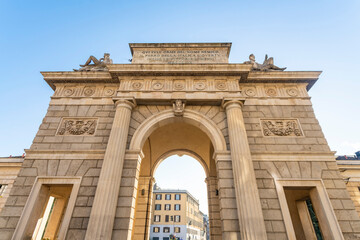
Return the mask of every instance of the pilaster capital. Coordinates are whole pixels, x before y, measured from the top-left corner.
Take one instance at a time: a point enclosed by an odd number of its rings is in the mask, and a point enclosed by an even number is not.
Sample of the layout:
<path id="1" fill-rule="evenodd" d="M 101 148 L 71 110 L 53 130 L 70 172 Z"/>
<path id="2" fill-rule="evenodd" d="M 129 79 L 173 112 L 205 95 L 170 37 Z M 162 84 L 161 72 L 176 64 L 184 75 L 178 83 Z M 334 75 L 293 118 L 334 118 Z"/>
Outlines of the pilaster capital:
<path id="1" fill-rule="evenodd" d="M 224 98 L 222 101 L 222 102 L 221 106 L 225 109 L 227 109 L 235 107 L 242 108 L 243 104 L 244 106 L 245 99 L 233 98 Z"/>
<path id="2" fill-rule="evenodd" d="M 125 107 L 130 109 L 131 111 L 135 106 L 136 108 L 136 100 L 133 98 L 113 98 L 114 103 L 117 108 L 120 107 Z"/>

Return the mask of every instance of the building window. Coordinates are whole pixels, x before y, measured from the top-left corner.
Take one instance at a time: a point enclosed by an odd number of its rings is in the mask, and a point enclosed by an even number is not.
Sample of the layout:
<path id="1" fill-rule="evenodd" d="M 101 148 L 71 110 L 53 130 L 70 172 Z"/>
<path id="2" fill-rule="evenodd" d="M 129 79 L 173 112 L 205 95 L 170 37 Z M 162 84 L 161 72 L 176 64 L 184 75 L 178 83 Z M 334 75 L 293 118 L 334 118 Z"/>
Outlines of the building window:
<path id="1" fill-rule="evenodd" d="M 161 216 L 159 215 L 154 215 L 154 222 L 160 222 Z"/>
<path id="2" fill-rule="evenodd" d="M 153 230 L 154 233 L 159 233 L 160 231 L 160 227 L 154 227 Z"/>
<path id="3" fill-rule="evenodd" d="M 171 200 L 171 194 L 166 194 L 165 196 L 165 200 Z"/>
<path id="4" fill-rule="evenodd" d="M 170 233 L 170 227 L 164 227 L 163 230 L 164 233 Z"/>
<path id="5" fill-rule="evenodd" d="M 180 204 L 175 204 L 175 209 L 176 211 L 180 211 L 181 209 L 181 208 Z"/>
<path id="6" fill-rule="evenodd" d="M 169 215 L 165 215 L 165 222 L 169 222 Z"/>
<path id="7" fill-rule="evenodd" d="M 155 210 L 161 210 L 161 204 L 155 204 Z"/>
<path id="8" fill-rule="evenodd" d="M 175 215 L 174 223 L 175 222 L 180 222 L 180 215 Z"/>
<path id="9" fill-rule="evenodd" d="M 8 186 L 4 184 L 0 184 L 0 196 L 2 196 L 5 191 L 6 187 Z"/>
<path id="10" fill-rule="evenodd" d="M 179 194 L 175 194 L 175 200 L 181 200 L 181 195 Z"/>
<path id="11" fill-rule="evenodd" d="M 165 210 L 171 210 L 171 205 L 169 204 L 165 204 Z"/>
<path id="12" fill-rule="evenodd" d="M 162 199 L 162 195 L 160 194 L 156 194 L 156 200 L 161 200 Z"/>
<path id="13" fill-rule="evenodd" d="M 175 227 L 174 230 L 175 233 L 180 233 L 180 227 Z"/>

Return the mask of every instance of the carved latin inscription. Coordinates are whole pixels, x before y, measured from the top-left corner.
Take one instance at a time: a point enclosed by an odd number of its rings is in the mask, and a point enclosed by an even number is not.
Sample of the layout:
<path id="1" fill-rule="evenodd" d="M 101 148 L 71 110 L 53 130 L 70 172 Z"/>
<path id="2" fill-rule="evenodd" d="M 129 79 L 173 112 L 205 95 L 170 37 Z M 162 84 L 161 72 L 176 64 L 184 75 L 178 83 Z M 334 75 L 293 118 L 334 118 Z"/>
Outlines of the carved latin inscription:
<path id="1" fill-rule="evenodd" d="M 73 118 L 63 118 L 57 133 L 57 135 L 94 135 L 97 124 L 97 119 L 74 118 Z"/>
<path id="2" fill-rule="evenodd" d="M 297 119 L 261 119 L 261 123 L 264 136 L 303 136 L 303 134 L 301 130 L 300 125 Z"/>

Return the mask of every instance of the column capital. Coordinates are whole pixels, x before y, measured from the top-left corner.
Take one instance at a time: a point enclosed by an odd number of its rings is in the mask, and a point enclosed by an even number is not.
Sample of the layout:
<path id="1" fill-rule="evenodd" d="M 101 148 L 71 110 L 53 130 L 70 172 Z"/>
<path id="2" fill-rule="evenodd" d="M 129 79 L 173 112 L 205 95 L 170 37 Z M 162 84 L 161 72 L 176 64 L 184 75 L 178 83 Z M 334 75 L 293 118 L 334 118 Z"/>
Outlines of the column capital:
<path id="1" fill-rule="evenodd" d="M 133 98 L 113 98 L 113 102 L 114 101 L 116 107 L 126 107 L 130 109 L 131 111 L 135 106 L 136 108 L 136 100 Z"/>
<path id="2" fill-rule="evenodd" d="M 221 106 L 225 109 L 229 108 L 230 107 L 238 107 L 242 108 L 243 104 L 244 106 L 245 99 L 233 98 L 224 98 L 222 101 Z"/>

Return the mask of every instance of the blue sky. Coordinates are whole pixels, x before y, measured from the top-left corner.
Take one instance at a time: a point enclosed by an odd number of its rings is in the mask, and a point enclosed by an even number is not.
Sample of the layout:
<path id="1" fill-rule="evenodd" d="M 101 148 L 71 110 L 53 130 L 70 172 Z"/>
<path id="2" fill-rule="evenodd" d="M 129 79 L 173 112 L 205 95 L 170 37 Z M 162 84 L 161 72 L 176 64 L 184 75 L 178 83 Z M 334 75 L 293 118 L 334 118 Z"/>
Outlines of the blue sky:
<path id="1" fill-rule="evenodd" d="M 286 67 L 290 70 L 322 70 L 323 74 L 310 92 L 316 114 L 332 150 L 336 151 L 340 154 L 353 154 L 356 150 L 360 150 L 359 103 L 360 80 L 357 73 L 360 68 L 359 56 L 360 28 L 360 1 L 334 1 L 328 0 L 308 1 L 135 1 L 13 1 L 0 0 L 0 64 L 1 68 L 0 87 L 1 114 L 0 123 L 0 156 L 22 154 L 24 147 L 28 149 L 46 112 L 52 91 L 42 78 L 40 71 L 56 71 L 71 70 L 84 62 L 89 55 L 102 56 L 104 52 L 110 52 L 115 63 L 126 63 L 131 56 L 128 46 L 129 42 L 233 42 L 229 61 L 236 63 L 245 61 L 250 53 L 254 53 L 260 63 L 266 53 L 275 58 L 275 65 Z"/>
<path id="2" fill-rule="evenodd" d="M 315 112 L 331 148 L 339 154 L 351 154 L 360 149 L 359 104 L 360 79 L 358 73 L 360 66 L 360 13 L 360 1 L 355 0 L 341 1 L 324 0 L 312 1 L 305 0 L 299 1 L 193 1 L 65 1 L 30 1 L 0 0 L 0 94 L 0 156 L 21 155 L 24 149 L 29 148 L 47 109 L 53 91 L 42 78 L 40 71 L 64 71 L 71 70 L 81 64 L 91 55 L 101 57 L 104 52 L 110 52 L 115 63 L 126 63 L 131 56 L 128 46 L 130 42 L 233 42 L 229 62 L 240 63 L 248 59 L 249 53 L 254 53 L 258 61 L 262 61 L 265 54 L 274 57 L 276 65 L 292 70 L 323 70 L 319 80 L 310 91 Z"/>

